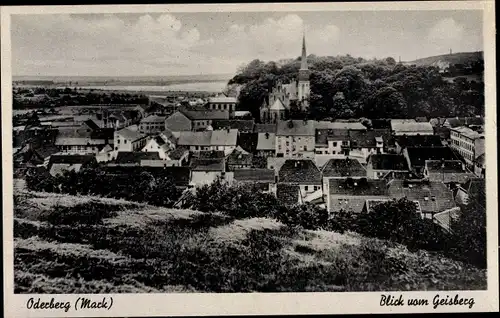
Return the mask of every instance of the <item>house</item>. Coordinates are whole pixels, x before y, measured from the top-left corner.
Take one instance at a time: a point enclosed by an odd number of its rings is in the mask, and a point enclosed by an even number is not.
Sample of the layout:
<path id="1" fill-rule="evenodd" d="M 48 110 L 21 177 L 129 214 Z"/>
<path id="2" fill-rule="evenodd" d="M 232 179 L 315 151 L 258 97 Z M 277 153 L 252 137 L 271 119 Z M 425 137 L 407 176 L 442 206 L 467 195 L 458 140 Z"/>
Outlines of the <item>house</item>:
<path id="1" fill-rule="evenodd" d="M 234 118 L 237 119 L 253 119 L 253 117 L 250 111 L 235 111 L 234 114 Z"/>
<path id="2" fill-rule="evenodd" d="M 256 149 L 255 148 L 256 154 L 257 156 L 265 158 L 272 156 L 274 156 L 276 149 L 276 133 L 262 132 L 258 133 Z"/>
<path id="3" fill-rule="evenodd" d="M 118 151 L 116 157 L 113 163 L 107 164 L 110 165 L 135 166 L 141 166 L 141 161 L 146 160 L 161 160 L 160 156 L 158 152 L 143 152 L 137 151 L 133 152 L 129 151 Z"/>
<path id="4" fill-rule="evenodd" d="M 201 108 L 181 108 L 179 111 L 186 117 L 190 120 L 191 124 L 191 129 L 194 131 L 201 131 L 207 129 L 207 127 L 212 126 L 214 120 L 229 120 L 229 112 L 224 110 L 209 110 Z M 175 129 L 170 128 L 173 132 Z M 169 127 L 167 124 L 167 129 Z"/>
<path id="5" fill-rule="evenodd" d="M 411 201 L 418 201 L 421 208 L 423 217 L 432 219 L 435 214 L 457 207 L 453 197 L 453 192 L 444 183 L 426 180 L 413 181 L 401 180 L 391 180 L 388 185 L 388 189 L 390 197 L 398 199 L 405 197 Z"/>
<path id="6" fill-rule="evenodd" d="M 49 145 L 36 148 L 28 143 L 23 147 L 13 154 L 13 164 L 15 169 L 23 169 L 28 167 L 32 167 L 43 164 L 48 160 L 51 156 L 59 153 L 59 147 Z"/>
<path id="7" fill-rule="evenodd" d="M 279 202 L 284 205 L 290 206 L 303 203 L 302 199 L 301 192 L 299 185 L 291 184 L 279 184 L 279 182 L 276 186 L 276 196 Z"/>
<path id="8" fill-rule="evenodd" d="M 328 154 L 332 155 L 341 154 L 345 155 L 348 151 L 344 148 L 349 145 L 349 131 L 345 129 L 316 129 L 315 136 L 315 154 Z"/>
<path id="9" fill-rule="evenodd" d="M 359 158 L 364 161 L 372 154 L 384 154 L 384 142 L 383 137 L 373 130 L 368 130 L 364 131 L 360 130 L 349 130 L 349 139 L 346 146 L 342 145 L 343 150 L 345 154 L 354 157 Z"/>
<path id="10" fill-rule="evenodd" d="M 210 184 L 219 178 L 226 179 L 225 170 L 225 162 L 224 158 L 217 158 L 207 159 L 195 158 L 191 160 L 190 170 L 191 168 L 191 173 L 190 184 L 196 186 L 206 184 Z"/>
<path id="11" fill-rule="evenodd" d="M 361 122 L 357 121 L 323 121 L 315 121 L 314 124 L 316 130 L 350 130 L 367 130 L 367 127 L 362 124 Z"/>
<path id="12" fill-rule="evenodd" d="M 278 184 L 291 184 L 298 185 L 300 190 L 301 196 L 305 197 L 306 195 L 321 189 L 322 182 L 321 173 L 312 160 L 306 159 L 287 159 L 278 171 Z"/>
<path id="13" fill-rule="evenodd" d="M 428 121 L 427 117 L 416 117 L 415 120 L 417 122 L 428 122 L 429 120 Z"/>
<path id="14" fill-rule="evenodd" d="M 150 115 L 150 116 L 144 118 L 140 121 L 139 126 L 139 132 L 145 134 L 153 134 L 161 132 L 165 130 L 165 122 L 166 118 L 163 116 L 154 115 Z"/>
<path id="15" fill-rule="evenodd" d="M 485 133 L 481 130 L 474 130 L 468 127 L 460 126 L 461 127 L 452 128 L 450 134 L 451 138 L 451 142 L 450 147 L 460 154 L 465 161 L 467 166 L 471 169 L 473 169 L 476 159 L 476 158 L 485 153 Z"/>
<path id="16" fill-rule="evenodd" d="M 366 178 L 366 169 L 362 166 L 358 160 L 349 158 L 341 158 L 337 159 L 330 159 L 323 167 L 321 171 L 322 175 L 322 184 L 325 195 L 329 190 L 329 179 L 334 178 L 340 179 L 347 178 Z"/>
<path id="17" fill-rule="evenodd" d="M 449 128 L 453 128 L 465 126 L 465 127 L 474 126 L 484 126 L 485 122 L 484 121 L 484 117 L 478 116 L 474 117 L 460 117 L 446 118 L 442 124 L 442 126 Z"/>
<path id="18" fill-rule="evenodd" d="M 228 112 L 230 117 L 233 117 L 235 112 L 237 103 L 237 99 L 234 97 L 219 96 L 215 97 L 212 97 L 208 99 L 207 107 L 211 110 L 221 110 L 226 111 Z"/>
<path id="19" fill-rule="evenodd" d="M 165 177 L 171 179 L 179 190 L 183 190 L 189 186 L 190 176 L 190 171 L 189 167 L 169 166 L 157 167 L 134 165 L 136 166 L 118 165 L 107 165 L 103 167 L 106 174 L 114 175 L 123 178 L 125 183 L 131 174 L 138 174 L 142 172 L 147 172 L 154 176 L 157 178 Z"/>
<path id="20" fill-rule="evenodd" d="M 421 147 L 444 147 L 443 143 L 439 135 L 435 135 L 404 135 L 395 137 L 396 153 L 401 154 L 403 150 L 408 147 L 412 147 L 416 148 Z"/>
<path id="21" fill-rule="evenodd" d="M 258 140 L 258 133 L 252 132 L 238 132 L 237 142 L 237 146 L 241 147 L 241 148 L 250 153 L 256 153 L 257 146 Z M 273 149 L 273 156 L 274 154 L 274 147 Z"/>
<path id="22" fill-rule="evenodd" d="M 275 124 L 268 124 L 256 123 L 254 126 L 254 132 L 257 133 L 273 133 L 275 134 L 277 130 L 277 125 Z"/>
<path id="23" fill-rule="evenodd" d="M 113 145 L 113 138 L 107 129 L 96 128 L 94 129 L 89 128 L 88 123 L 85 123 L 77 127 L 67 127 L 58 129 L 58 134 L 55 140 L 55 145 L 62 153 L 71 154 L 96 154 L 104 148 L 107 144 Z"/>
<path id="24" fill-rule="evenodd" d="M 445 211 L 434 214 L 434 216 L 433 221 L 442 228 L 445 232 L 449 233 L 453 233 L 453 223 L 457 221 L 459 218 L 461 214 L 461 209 L 458 207 L 456 207 Z"/>
<path id="25" fill-rule="evenodd" d="M 418 122 L 410 120 L 397 120 L 393 119 L 391 122 L 391 129 L 395 136 L 406 135 L 433 135 L 434 133 L 433 126 L 428 122 Z"/>
<path id="26" fill-rule="evenodd" d="M 171 150 L 175 148 L 175 143 L 173 142 L 164 135 L 162 134 L 158 134 L 147 141 L 146 145 L 143 147 L 141 151 L 146 152 L 155 152 L 159 153 L 160 159 L 165 160 L 167 159 L 168 155 L 167 155 Z"/>
<path id="27" fill-rule="evenodd" d="M 47 169 L 52 176 L 61 175 L 66 171 L 73 171 L 77 172 L 84 168 L 97 163 L 96 158 L 92 155 L 52 155 L 49 159 L 47 165 Z"/>
<path id="28" fill-rule="evenodd" d="M 476 196 L 479 202 L 484 202 L 484 206 L 486 206 L 486 183 L 484 178 L 471 178 L 463 184 L 459 186 L 456 192 L 455 197 L 455 202 L 459 205 L 464 205 L 468 204 L 470 196 Z"/>
<path id="29" fill-rule="evenodd" d="M 149 139 L 150 138 L 146 135 L 134 130 L 134 128 L 127 127 L 121 129 L 114 132 L 114 148 L 116 152 L 137 152 L 146 146 L 146 144 Z"/>
<path id="30" fill-rule="evenodd" d="M 190 131 L 193 130 L 193 125 L 191 119 L 189 118 L 183 113 L 179 111 L 176 111 L 165 120 L 165 127 L 170 130 L 176 132 L 186 131 Z"/>
<path id="31" fill-rule="evenodd" d="M 455 184 L 461 184 L 474 177 L 474 175 L 466 170 L 462 161 L 458 160 L 426 160 L 424 170 L 424 177 L 431 181 L 442 182 L 451 186 L 454 187 Z"/>
<path id="32" fill-rule="evenodd" d="M 314 158 L 315 140 L 315 130 L 313 121 L 301 120 L 290 120 L 288 121 L 278 121 L 277 125 L 276 140 L 276 157 L 297 158 Z"/>
<path id="33" fill-rule="evenodd" d="M 227 120 L 213 120 L 212 123 L 212 127 L 214 130 L 229 129 L 237 129 L 239 133 L 249 133 L 253 132 L 255 123 L 253 119 L 247 120 L 242 120 L 231 119 Z"/>
<path id="34" fill-rule="evenodd" d="M 448 147 L 418 147 L 416 148 L 412 147 L 408 147 L 403 150 L 403 154 L 407 161 L 409 170 L 413 172 L 418 175 L 422 174 L 425 167 L 425 160 L 454 160 L 458 159 L 454 154 L 452 150 Z"/>
<path id="35" fill-rule="evenodd" d="M 367 177 L 371 179 L 379 179 L 384 177 L 388 173 L 392 171 L 399 172 L 405 172 L 409 171 L 407 162 L 405 157 L 401 155 L 393 154 L 374 154 L 369 157 L 366 169 L 367 173 Z"/>
<path id="36" fill-rule="evenodd" d="M 173 162 L 172 166 L 183 166 L 187 164 L 189 160 L 189 150 L 183 147 L 175 147 L 177 148 L 171 150 L 166 156 L 166 160 L 168 160 Z"/>
<path id="37" fill-rule="evenodd" d="M 327 204 L 327 211 L 330 213 L 334 213 L 342 211 L 350 211 L 356 213 L 361 213 L 367 200 L 380 199 L 390 199 L 385 180 L 371 180 L 364 178 L 359 179 L 347 178 L 330 178 L 329 181 L 327 196 L 326 200 Z"/>
<path id="38" fill-rule="evenodd" d="M 485 178 L 485 155 L 483 152 L 483 154 L 477 157 L 475 161 L 474 168 L 474 172 L 476 176 Z"/>
<path id="39" fill-rule="evenodd" d="M 182 146 L 185 147 L 191 151 L 202 151 L 217 150 L 224 151 L 228 155 L 236 148 L 237 142 L 237 130 L 234 129 L 230 130 L 207 131 L 191 132 L 181 132 L 177 142 L 178 146 Z"/>
<path id="40" fill-rule="evenodd" d="M 250 184 L 254 185 L 258 188 L 264 192 L 274 192 L 275 188 L 275 174 L 274 170 L 266 169 L 251 168 L 249 169 L 234 169 L 234 174 L 233 179 L 235 183 L 244 184 Z"/>
<path id="41" fill-rule="evenodd" d="M 236 169 L 248 169 L 252 167 L 253 157 L 253 155 L 238 146 L 238 147 L 233 150 L 231 154 L 227 157 L 226 162 L 228 171 L 232 171 Z"/>

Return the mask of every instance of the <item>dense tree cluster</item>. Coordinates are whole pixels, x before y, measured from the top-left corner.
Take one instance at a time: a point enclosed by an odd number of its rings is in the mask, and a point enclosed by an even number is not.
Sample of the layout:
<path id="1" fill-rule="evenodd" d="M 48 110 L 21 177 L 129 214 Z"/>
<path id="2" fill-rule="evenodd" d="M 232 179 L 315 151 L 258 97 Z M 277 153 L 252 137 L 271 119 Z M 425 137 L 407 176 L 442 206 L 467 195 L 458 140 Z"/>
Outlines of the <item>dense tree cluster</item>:
<path id="1" fill-rule="evenodd" d="M 470 80 L 465 76 L 473 72 L 482 76 L 482 60 L 469 65 L 456 64 L 449 66 L 454 75 L 443 73 L 436 66 L 421 66 L 400 64 L 390 57 L 383 60 L 366 60 L 349 56 L 329 57 L 317 57 L 313 55 L 308 57 L 311 73 L 310 79 L 311 83 L 310 108 L 305 116 L 316 119 L 338 119 L 366 117 L 371 118 L 414 118 L 419 116 L 432 117 L 470 116 L 484 113 L 484 84 L 482 80 Z M 279 81 L 288 82 L 296 77 L 300 64 L 300 59 L 278 63 L 255 60 L 239 70 L 238 74 L 231 79 L 229 83 L 243 85 L 239 96 L 240 108 L 251 111 L 257 118 L 259 108 L 273 86 Z"/>
<path id="2" fill-rule="evenodd" d="M 13 109 L 51 107 L 55 107 L 73 105 L 100 105 L 98 104 L 109 105 L 148 104 L 149 100 L 147 96 L 143 95 L 124 93 L 113 93 L 92 90 L 86 91 L 78 90 L 75 88 L 52 88 L 36 87 L 31 91 L 21 88 L 14 91 Z"/>

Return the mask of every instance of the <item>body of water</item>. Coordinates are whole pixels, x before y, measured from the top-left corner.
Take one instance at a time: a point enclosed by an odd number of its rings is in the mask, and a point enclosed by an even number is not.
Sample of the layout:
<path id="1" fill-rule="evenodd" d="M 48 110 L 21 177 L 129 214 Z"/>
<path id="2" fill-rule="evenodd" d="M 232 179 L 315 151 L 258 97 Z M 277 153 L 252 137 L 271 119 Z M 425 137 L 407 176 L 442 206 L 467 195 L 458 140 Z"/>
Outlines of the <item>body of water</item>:
<path id="1" fill-rule="evenodd" d="M 227 83 L 226 81 L 214 81 L 212 82 L 197 82 L 177 84 L 166 85 L 162 86 L 156 85 L 109 85 L 87 86 L 76 86 L 85 89 L 105 90 L 120 91 L 129 91 L 138 92 L 142 91 L 147 92 L 160 92 L 181 91 L 194 92 L 198 91 L 203 92 L 212 92 L 217 93 L 222 91 L 226 87 Z"/>

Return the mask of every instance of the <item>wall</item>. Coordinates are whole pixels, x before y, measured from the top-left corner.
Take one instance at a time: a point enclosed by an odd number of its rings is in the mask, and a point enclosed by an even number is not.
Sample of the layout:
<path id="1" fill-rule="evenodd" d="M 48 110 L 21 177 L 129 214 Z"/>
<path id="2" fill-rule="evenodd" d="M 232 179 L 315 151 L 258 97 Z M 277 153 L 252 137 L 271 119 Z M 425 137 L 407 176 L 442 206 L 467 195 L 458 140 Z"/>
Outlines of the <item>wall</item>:
<path id="1" fill-rule="evenodd" d="M 191 121 L 185 115 L 178 111 L 176 112 L 166 119 L 165 123 L 165 127 L 171 130 L 172 131 L 190 131 L 193 129 Z"/>
<path id="2" fill-rule="evenodd" d="M 315 150 L 315 140 L 314 136 L 276 136 L 276 154 L 281 153 L 284 157 L 291 158 L 314 158 Z"/>
<path id="3" fill-rule="evenodd" d="M 209 184 L 216 180 L 218 176 L 222 176 L 222 172 L 218 171 L 192 171 L 191 176 L 191 183 L 197 185 Z"/>

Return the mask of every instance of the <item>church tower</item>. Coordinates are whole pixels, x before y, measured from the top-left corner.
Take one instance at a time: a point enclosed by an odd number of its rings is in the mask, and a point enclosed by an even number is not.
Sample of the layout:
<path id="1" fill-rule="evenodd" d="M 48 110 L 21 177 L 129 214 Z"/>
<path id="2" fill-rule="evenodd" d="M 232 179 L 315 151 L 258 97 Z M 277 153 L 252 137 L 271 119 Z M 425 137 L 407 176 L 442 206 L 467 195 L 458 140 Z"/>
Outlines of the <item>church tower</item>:
<path id="1" fill-rule="evenodd" d="M 301 66 L 299 70 L 297 86 L 297 95 L 299 102 L 301 102 L 303 107 L 307 105 L 307 100 L 309 96 L 310 90 L 310 80 L 309 82 L 310 72 L 307 63 L 306 45 L 305 40 L 305 31 L 303 35 L 302 51 L 301 62 Z"/>

